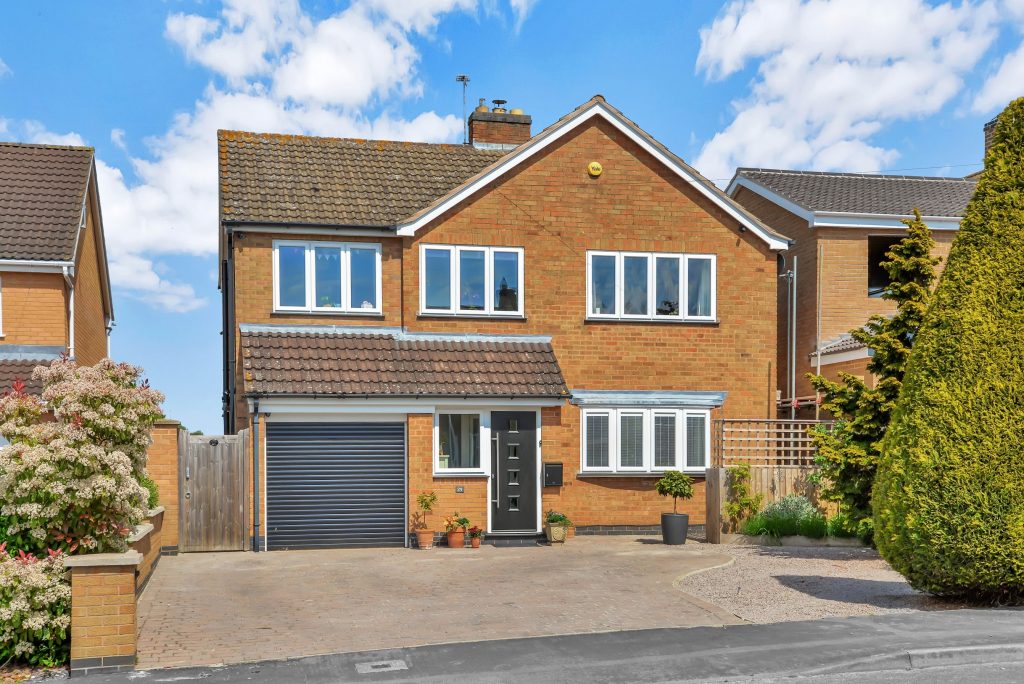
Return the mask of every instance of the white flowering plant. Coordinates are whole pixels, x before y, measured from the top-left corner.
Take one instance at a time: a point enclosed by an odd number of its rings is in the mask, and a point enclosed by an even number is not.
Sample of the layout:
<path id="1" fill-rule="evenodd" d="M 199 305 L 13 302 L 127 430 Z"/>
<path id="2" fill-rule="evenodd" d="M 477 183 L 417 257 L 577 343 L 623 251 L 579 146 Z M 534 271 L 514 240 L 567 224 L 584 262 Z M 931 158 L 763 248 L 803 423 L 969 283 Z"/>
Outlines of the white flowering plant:
<path id="1" fill-rule="evenodd" d="M 63 663 L 68 655 L 69 645 L 67 637 L 70 624 L 70 606 L 71 590 L 64 564 L 64 553 L 57 551 L 49 552 L 43 559 L 21 551 L 13 555 L 8 551 L 6 542 L 0 544 L 0 665 L 12 660 L 23 660 L 31 664 L 50 667 Z"/>

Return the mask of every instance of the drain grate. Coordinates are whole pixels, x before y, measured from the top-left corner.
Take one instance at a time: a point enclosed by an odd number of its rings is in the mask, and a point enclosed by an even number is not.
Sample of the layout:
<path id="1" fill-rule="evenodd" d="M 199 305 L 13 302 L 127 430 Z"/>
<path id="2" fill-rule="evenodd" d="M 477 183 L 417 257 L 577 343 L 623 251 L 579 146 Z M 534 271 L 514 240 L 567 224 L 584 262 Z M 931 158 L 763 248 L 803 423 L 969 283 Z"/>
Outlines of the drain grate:
<path id="1" fill-rule="evenodd" d="M 385 661 L 381 661 L 358 663 L 354 664 L 357 674 L 370 674 L 408 670 L 408 664 L 403 660 L 389 660 Z"/>

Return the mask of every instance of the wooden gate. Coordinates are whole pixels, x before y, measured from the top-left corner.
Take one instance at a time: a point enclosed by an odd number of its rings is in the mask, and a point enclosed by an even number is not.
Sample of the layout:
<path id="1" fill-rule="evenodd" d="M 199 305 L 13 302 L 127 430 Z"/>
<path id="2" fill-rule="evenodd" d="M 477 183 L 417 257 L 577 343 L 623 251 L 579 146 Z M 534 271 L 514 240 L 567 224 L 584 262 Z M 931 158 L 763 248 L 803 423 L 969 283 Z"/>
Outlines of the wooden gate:
<path id="1" fill-rule="evenodd" d="M 236 436 L 189 436 L 186 444 L 179 443 L 179 490 L 180 494 L 179 549 L 183 552 L 222 551 L 239 551 L 248 549 L 248 519 L 247 454 L 248 450 L 247 431 L 242 431 Z"/>

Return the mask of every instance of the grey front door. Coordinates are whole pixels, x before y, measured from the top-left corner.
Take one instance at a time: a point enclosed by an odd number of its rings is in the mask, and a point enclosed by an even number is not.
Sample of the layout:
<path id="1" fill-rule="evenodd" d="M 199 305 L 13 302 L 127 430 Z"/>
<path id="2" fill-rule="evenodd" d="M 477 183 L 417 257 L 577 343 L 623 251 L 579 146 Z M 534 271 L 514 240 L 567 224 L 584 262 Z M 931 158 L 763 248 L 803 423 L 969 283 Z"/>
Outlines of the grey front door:
<path id="1" fill-rule="evenodd" d="M 532 412 L 495 412 L 491 414 L 492 445 L 491 520 L 492 532 L 517 532 L 532 533 L 537 531 L 538 502 L 537 497 L 537 435 L 536 414 Z"/>

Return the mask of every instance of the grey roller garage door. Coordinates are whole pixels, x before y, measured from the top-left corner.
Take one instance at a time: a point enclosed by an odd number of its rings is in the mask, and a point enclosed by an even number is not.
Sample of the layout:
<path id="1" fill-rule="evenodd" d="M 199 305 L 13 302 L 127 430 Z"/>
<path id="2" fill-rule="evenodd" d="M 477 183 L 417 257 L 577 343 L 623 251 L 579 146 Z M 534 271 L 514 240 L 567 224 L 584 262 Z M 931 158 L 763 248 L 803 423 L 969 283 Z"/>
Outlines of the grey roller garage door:
<path id="1" fill-rule="evenodd" d="M 402 546 L 405 539 L 405 431 L 403 423 L 370 422 L 366 423 L 271 423 L 267 425 L 266 447 L 267 549 L 348 547 L 357 546 Z"/>

